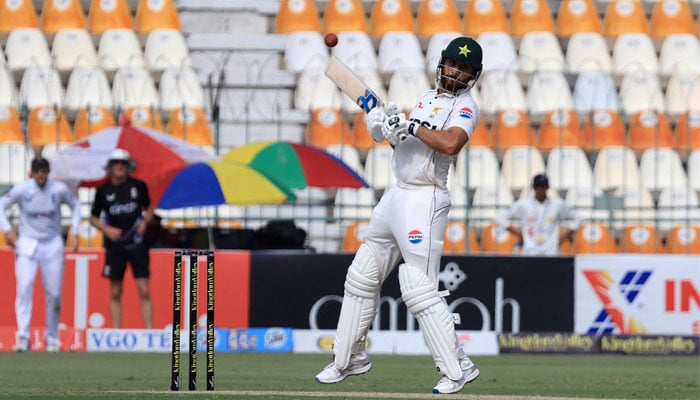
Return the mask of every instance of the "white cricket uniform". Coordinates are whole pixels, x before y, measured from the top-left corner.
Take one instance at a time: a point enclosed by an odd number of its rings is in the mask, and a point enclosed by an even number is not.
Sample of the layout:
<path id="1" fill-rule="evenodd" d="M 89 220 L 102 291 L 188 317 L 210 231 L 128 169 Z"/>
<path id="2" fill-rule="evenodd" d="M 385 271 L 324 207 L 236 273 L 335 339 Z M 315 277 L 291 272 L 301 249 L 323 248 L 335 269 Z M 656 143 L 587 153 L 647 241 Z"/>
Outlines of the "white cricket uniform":
<path id="1" fill-rule="evenodd" d="M 380 269 L 381 282 L 386 278 L 402 256 L 406 263 L 422 269 L 436 285 L 443 248 L 443 238 L 451 203 L 449 192 L 446 185 L 448 170 L 455 157 L 432 149 L 417 137 L 409 136 L 405 141 L 398 143 L 394 150 L 392 166 L 397 182 L 386 191 L 373 211 L 364 239 L 365 243 L 371 248 Z M 444 130 L 453 126 L 461 127 L 470 136 L 477 126 L 479 118 L 479 109 L 468 90 L 458 96 L 450 94 L 440 94 L 434 89 L 425 92 L 418 99 L 409 119 L 434 130 Z"/>
<path id="2" fill-rule="evenodd" d="M 58 344 L 58 327 L 60 315 L 64 257 L 64 243 L 61 231 L 61 204 L 68 204 L 72 210 L 71 224 L 73 232 L 77 232 L 80 220 L 80 202 L 63 182 L 49 179 L 41 189 L 33 178 L 15 185 L 5 196 L 0 197 L 0 230 L 6 232 L 13 228 L 4 212 L 14 204 L 20 204 L 20 219 L 18 237 L 15 247 L 15 272 L 17 284 L 15 310 L 18 329 L 16 337 L 29 339 L 32 308 L 32 294 L 37 268 L 40 268 L 46 301 L 46 343 Z"/>
<path id="3" fill-rule="evenodd" d="M 560 198 L 547 197 L 544 202 L 539 202 L 533 194 L 525 198 L 517 200 L 508 208 L 497 215 L 496 222 L 500 227 L 507 228 L 510 220 L 518 220 L 523 238 L 523 255 L 559 255 L 560 221 L 568 219 L 573 220 L 571 229 L 577 229 L 582 221 L 577 212 Z"/>

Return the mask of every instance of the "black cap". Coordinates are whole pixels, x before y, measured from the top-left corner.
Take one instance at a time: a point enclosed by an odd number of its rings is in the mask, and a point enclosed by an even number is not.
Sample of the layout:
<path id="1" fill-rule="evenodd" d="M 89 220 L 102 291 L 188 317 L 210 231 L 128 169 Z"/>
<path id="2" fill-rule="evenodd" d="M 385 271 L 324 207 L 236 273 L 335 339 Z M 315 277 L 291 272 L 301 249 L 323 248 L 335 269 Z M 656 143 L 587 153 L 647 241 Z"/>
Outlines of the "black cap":
<path id="1" fill-rule="evenodd" d="M 548 179 L 546 175 L 542 174 L 537 174 L 533 179 L 533 187 L 549 187 Z"/>
<path id="2" fill-rule="evenodd" d="M 31 170 L 34 171 L 38 171 L 43 169 L 50 170 L 50 166 L 48 160 L 47 160 L 43 158 L 34 158 L 31 163 Z"/>

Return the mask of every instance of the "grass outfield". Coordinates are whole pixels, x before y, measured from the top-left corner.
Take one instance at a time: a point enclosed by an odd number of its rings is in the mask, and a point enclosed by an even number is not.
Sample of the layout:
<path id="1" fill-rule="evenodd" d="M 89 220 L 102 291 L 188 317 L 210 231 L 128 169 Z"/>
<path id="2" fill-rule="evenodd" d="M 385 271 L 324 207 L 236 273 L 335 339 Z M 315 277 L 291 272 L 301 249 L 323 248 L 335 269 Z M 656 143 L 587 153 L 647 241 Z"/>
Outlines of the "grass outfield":
<path id="1" fill-rule="evenodd" d="M 500 399 L 667 399 L 671 400 L 700 399 L 700 357 L 660 357 L 608 355 L 502 355 L 496 356 L 472 357 L 481 370 L 481 376 L 458 395 L 449 395 L 449 399 L 493 400 Z M 218 353 L 216 357 L 216 393 L 205 393 L 204 356 L 199 357 L 199 393 L 180 392 L 188 398 L 212 397 L 259 400 L 274 399 L 432 399 L 437 397 L 429 392 L 438 379 L 429 356 L 372 356 L 373 370 L 366 375 L 348 378 L 342 384 L 320 385 L 312 378 L 329 360 L 330 356 L 287 354 L 240 354 Z M 24 354 L 0 353 L 0 398 L 42 399 L 52 397 L 67 399 L 150 399 L 172 398 L 179 395 L 168 391 L 170 354 L 114 353 L 28 353 Z M 187 376 L 183 372 L 181 380 L 185 389 Z M 187 367 L 186 354 L 183 354 L 183 370 Z"/>

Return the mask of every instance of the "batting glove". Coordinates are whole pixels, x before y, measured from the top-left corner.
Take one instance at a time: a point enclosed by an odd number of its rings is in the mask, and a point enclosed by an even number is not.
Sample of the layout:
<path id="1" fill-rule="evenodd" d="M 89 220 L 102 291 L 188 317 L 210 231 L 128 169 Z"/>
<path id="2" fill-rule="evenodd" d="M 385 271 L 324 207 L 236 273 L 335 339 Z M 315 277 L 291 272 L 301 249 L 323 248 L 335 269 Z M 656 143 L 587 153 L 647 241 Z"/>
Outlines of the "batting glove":
<path id="1" fill-rule="evenodd" d="M 408 135 L 407 126 L 408 123 L 405 117 L 405 113 L 398 113 L 400 114 L 393 115 L 384 121 L 382 128 L 382 132 L 384 136 L 391 145 L 393 146 L 406 139 L 404 138 Z"/>
<path id="2" fill-rule="evenodd" d="M 382 142 L 386 139 L 382 133 L 382 127 L 384 122 L 387 118 L 387 115 L 383 107 L 379 106 L 374 108 L 366 115 L 365 122 L 368 130 L 373 139 L 377 142 Z"/>

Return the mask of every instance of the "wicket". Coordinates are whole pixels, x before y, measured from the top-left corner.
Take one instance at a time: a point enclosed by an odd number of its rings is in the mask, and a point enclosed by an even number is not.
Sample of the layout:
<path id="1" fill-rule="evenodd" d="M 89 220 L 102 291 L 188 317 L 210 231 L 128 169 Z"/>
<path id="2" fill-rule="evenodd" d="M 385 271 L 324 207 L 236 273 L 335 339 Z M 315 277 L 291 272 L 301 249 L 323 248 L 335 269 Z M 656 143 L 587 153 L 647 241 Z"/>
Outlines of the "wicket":
<path id="1" fill-rule="evenodd" d="M 199 256 L 206 256 L 207 263 L 206 268 L 207 276 L 207 315 L 206 338 L 206 363 L 207 391 L 214 391 L 214 347 L 215 341 L 214 318 L 214 252 L 209 250 L 176 250 L 174 256 L 173 308 L 171 367 L 171 377 L 170 390 L 176 391 L 180 390 L 181 342 L 182 283 L 183 261 L 188 263 L 189 268 L 189 369 L 188 390 L 196 390 L 197 372 L 197 336 L 198 286 Z"/>

